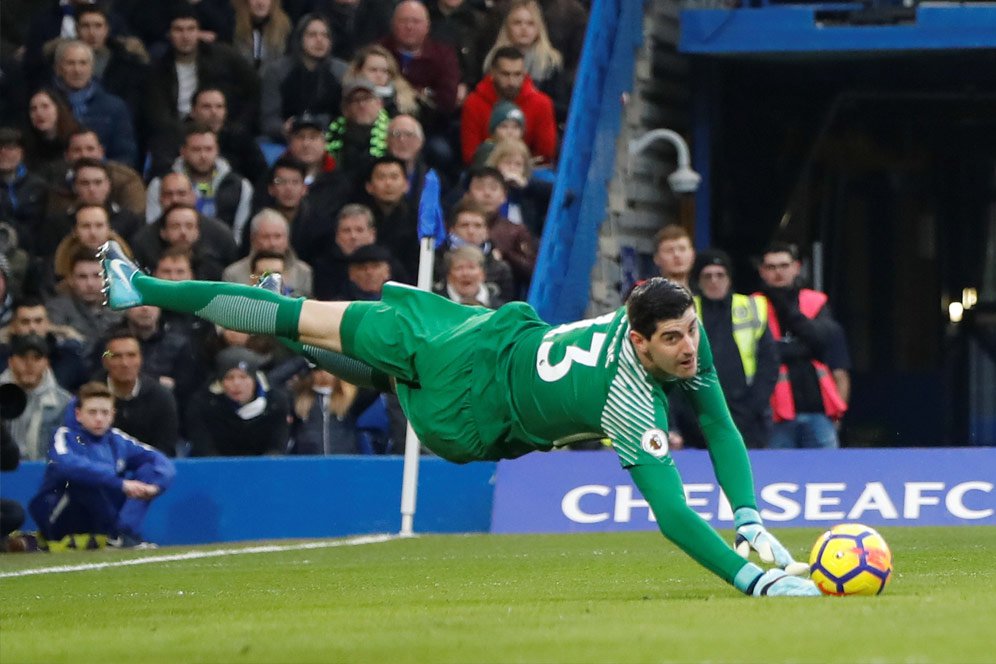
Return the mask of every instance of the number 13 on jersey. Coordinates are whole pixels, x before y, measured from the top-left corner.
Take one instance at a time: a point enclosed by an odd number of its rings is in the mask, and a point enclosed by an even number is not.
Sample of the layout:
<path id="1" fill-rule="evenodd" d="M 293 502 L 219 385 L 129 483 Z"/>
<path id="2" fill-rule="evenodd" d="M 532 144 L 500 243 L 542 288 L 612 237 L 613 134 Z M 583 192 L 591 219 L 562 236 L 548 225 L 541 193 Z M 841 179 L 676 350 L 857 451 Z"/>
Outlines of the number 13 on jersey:
<path id="1" fill-rule="evenodd" d="M 614 312 L 598 318 L 580 321 L 556 327 L 547 332 L 537 351 L 536 360 L 536 370 L 539 377 L 546 382 L 555 382 L 565 377 L 571 370 L 574 363 L 589 367 L 595 367 L 607 337 L 606 332 L 592 332 L 589 337 L 586 333 L 588 328 L 597 325 L 604 325 L 614 317 Z M 555 362 L 550 361 L 551 350 L 556 346 L 563 348 L 563 358 Z M 574 335 L 582 338 L 572 343 L 562 337 L 572 332 L 579 333 Z"/>

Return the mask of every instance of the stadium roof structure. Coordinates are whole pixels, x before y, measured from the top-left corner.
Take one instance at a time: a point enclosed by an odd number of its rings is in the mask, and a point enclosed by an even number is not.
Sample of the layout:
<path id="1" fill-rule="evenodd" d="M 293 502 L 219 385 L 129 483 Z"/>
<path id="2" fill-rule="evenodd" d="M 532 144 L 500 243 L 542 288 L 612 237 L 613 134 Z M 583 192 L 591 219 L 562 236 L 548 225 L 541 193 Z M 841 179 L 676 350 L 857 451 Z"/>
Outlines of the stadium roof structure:
<path id="1" fill-rule="evenodd" d="M 831 54 L 894 51 L 927 51 L 961 49 L 983 49 L 996 47 L 996 2 L 961 3 L 945 2 L 916 4 L 912 6 L 851 3 L 770 4 L 765 0 L 755 0 L 752 6 L 718 9 L 685 8 L 681 13 L 680 51 L 689 54 L 744 56 L 773 56 L 791 54 Z"/>

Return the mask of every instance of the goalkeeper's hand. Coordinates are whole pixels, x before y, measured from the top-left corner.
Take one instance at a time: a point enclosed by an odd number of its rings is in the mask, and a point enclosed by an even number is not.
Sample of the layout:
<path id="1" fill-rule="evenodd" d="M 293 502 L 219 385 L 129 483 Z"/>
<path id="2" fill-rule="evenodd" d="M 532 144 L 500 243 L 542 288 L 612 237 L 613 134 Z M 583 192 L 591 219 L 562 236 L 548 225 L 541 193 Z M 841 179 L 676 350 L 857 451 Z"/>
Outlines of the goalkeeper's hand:
<path id="1" fill-rule="evenodd" d="M 735 550 L 741 557 L 748 559 L 751 548 L 755 550 L 763 562 L 773 563 L 789 574 L 799 576 L 806 575 L 809 569 L 807 564 L 795 561 L 786 548 L 763 526 L 760 516 L 756 510 L 743 507 L 735 510 L 734 517 L 736 528 Z"/>
<path id="2" fill-rule="evenodd" d="M 768 596 L 794 596 L 798 597 L 807 596 L 820 596 L 821 593 L 813 581 L 793 576 L 780 569 L 770 569 L 758 577 L 750 590 L 750 594 L 755 597 Z"/>

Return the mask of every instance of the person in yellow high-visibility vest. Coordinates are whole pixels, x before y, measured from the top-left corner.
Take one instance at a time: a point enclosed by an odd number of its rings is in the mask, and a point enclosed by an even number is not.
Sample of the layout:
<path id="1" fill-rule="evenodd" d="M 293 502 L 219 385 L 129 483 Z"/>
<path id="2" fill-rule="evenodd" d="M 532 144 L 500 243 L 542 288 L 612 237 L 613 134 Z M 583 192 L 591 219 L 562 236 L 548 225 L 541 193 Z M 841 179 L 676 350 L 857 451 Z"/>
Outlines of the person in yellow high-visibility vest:
<path id="1" fill-rule="evenodd" d="M 712 346 L 717 372 L 733 419 L 748 448 L 767 448 L 772 423 L 769 401 L 778 376 L 778 359 L 773 338 L 767 326 L 767 304 L 763 297 L 745 295 L 733 292 L 732 265 L 729 256 L 721 250 L 711 249 L 700 252 L 690 276 L 700 293 L 694 297 L 698 314 Z M 695 445 L 696 434 L 683 426 L 682 431 L 688 444 Z"/>

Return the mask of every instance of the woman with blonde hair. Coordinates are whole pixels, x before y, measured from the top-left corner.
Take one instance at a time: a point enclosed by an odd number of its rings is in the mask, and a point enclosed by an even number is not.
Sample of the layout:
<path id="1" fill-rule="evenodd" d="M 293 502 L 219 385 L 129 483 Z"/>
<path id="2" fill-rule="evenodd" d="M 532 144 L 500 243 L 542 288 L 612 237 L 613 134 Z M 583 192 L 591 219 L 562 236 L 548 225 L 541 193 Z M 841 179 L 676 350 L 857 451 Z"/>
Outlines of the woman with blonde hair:
<path id="1" fill-rule="evenodd" d="M 558 123 L 565 120 L 570 97 L 569 83 L 565 74 L 563 57 L 550 41 L 540 6 L 535 0 L 513 0 L 503 21 L 495 43 L 484 59 L 483 71 L 488 72 L 498 49 L 507 46 L 514 47 L 524 54 L 526 71 L 536 86 L 553 100 Z"/>
<path id="2" fill-rule="evenodd" d="M 537 237 L 541 237 L 552 190 L 552 183 L 533 177 L 532 161 L 529 150 L 525 143 L 518 139 L 506 138 L 497 141 L 487 158 L 485 165 L 497 169 L 505 179 L 507 186 L 507 197 L 503 214 L 510 221 L 523 224 Z"/>
<path id="3" fill-rule="evenodd" d="M 233 46 L 258 70 L 265 64 L 278 58 L 285 53 L 288 39 L 292 29 L 291 21 L 283 9 L 281 0 L 232 0 L 235 17 L 235 27 Z"/>
<path id="4" fill-rule="evenodd" d="M 304 455 L 357 454 L 355 418 L 351 411 L 358 394 L 358 388 L 321 369 L 316 368 L 309 373 L 298 377 L 293 384 L 293 419 L 289 454 Z"/>
<path id="5" fill-rule="evenodd" d="M 378 44 L 371 44 L 360 49 L 356 52 L 344 77 L 346 81 L 361 77 L 367 79 L 376 86 L 375 94 L 382 99 L 385 108 L 392 118 L 403 113 L 417 117 L 419 109 L 416 94 L 413 88 L 401 74 L 397 61 L 386 48 Z"/>

